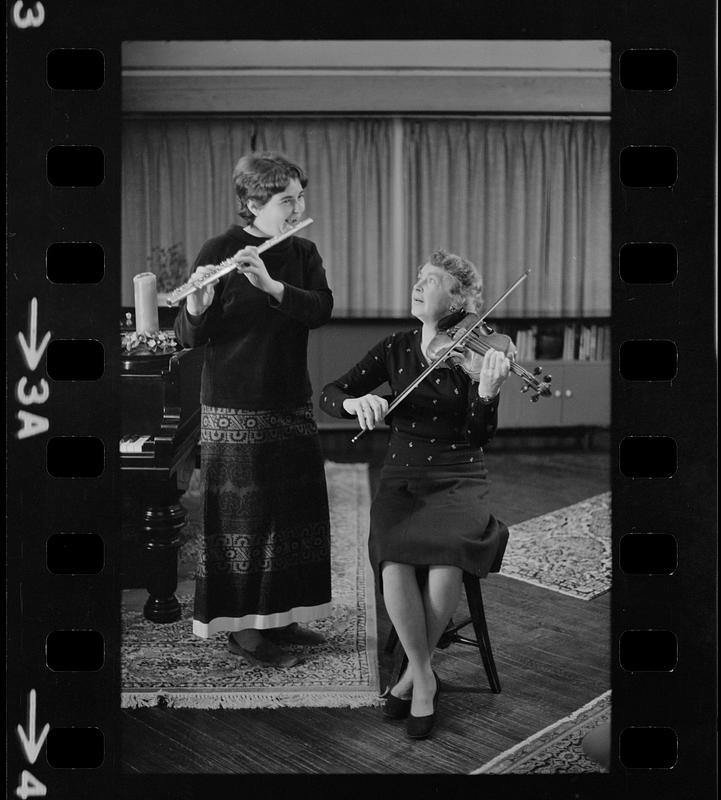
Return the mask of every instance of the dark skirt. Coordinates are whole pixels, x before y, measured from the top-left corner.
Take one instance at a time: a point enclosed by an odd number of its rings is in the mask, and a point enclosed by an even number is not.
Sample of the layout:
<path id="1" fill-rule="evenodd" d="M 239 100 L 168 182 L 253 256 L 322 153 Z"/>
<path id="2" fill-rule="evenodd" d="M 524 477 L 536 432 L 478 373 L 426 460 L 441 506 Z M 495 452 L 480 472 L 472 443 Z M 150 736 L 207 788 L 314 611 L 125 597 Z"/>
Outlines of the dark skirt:
<path id="1" fill-rule="evenodd" d="M 267 411 L 233 409 L 202 406 L 201 416 L 201 476 L 203 487 L 204 545 L 197 569 L 193 631 L 206 638 L 219 631 L 235 631 L 249 628 L 266 629 L 319 619 L 330 614 L 331 587 L 329 510 L 322 454 L 310 403 L 297 408 Z"/>
<path id="2" fill-rule="evenodd" d="M 479 577 L 485 577 L 493 563 L 500 544 L 502 526 L 489 511 L 487 497 L 489 486 L 483 461 L 436 467 L 410 467 L 384 466 L 381 472 L 378 490 L 372 504 L 370 515 L 369 553 L 377 584 L 382 589 L 381 562 L 388 561 L 418 566 L 452 565 Z"/>

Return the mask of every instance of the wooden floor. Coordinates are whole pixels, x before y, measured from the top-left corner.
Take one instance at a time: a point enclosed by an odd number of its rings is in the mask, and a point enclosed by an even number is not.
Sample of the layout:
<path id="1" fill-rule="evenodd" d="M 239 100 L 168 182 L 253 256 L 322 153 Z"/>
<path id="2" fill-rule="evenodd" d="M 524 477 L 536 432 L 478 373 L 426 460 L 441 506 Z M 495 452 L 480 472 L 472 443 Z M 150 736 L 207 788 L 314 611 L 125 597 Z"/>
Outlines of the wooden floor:
<path id="1" fill-rule="evenodd" d="M 432 739 L 415 743 L 406 738 L 403 723 L 383 721 L 379 708 L 351 709 L 200 710 L 155 708 L 122 711 L 122 769 L 135 773 L 467 773 L 610 688 L 610 592 L 590 601 L 579 600 L 500 575 L 493 575 L 482 582 L 488 625 L 503 692 L 490 693 L 477 650 L 458 644 L 437 653 L 433 663 L 445 686 Z M 510 525 L 579 501 L 609 489 L 609 453 L 572 450 L 516 452 L 500 449 L 485 455 L 492 481 L 493 511 Z M 386 684 L 395 666 L 382 650 L 389 628 L 381 599 L 377 600 L 382 685 Z M 330 445 L 326 454 L 334 460 L 359 460 L 357 453 L 339 454 Z M 377 452 L 370 452 L 372 489 L 377 480 L 379 461 Z M 465 608 L 460 607 L 455 619 L 465 617 Z"/>

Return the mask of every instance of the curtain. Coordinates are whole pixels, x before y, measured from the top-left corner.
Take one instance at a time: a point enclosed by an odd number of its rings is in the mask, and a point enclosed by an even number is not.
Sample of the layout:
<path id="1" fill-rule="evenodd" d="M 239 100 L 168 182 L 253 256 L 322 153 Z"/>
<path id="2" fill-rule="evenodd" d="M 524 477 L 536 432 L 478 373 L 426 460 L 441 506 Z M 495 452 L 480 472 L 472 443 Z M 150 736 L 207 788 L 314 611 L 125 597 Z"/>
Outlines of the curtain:
<path id="1" fill-rule="evenodd" d="M 306 215 L 316 220 L 306 233 L 318 246 L 334 296 L 334 315 L 357 317 L 397 316 L 397 302 L 391 291 L 394 265 L 389 260 L 393 231 L 388 221 L 391 217 L 391 123 L 390 119 L 305 119 L 265 120 L 257 123 L 255 147 L 260 150 L 279 150 L 304 168 L 309 178 L 306 194 Z"/>
<path id="2" fill-rule="evenodd" d="M 203 242 L 238 221 L 231 175 L 239 156 L 252 150 L 279 150 L 305 170 L 310 180 L 306 190 L 306 214 L 316 221 L 301 233 L 318 245 L 335 299 L 336 316 L 394 316 L 398 305 L 391 291 L 393 266 L 387 259 L 393 232 L 387 222 L 390 217 L 391 122 L 387 119 L 351 119 L 128 120 L 123 131 L 123 216 L 122 221 L 123 305 L 132 305 L 132 276 L 153 266 L 148 260 L 153 247 L 167 248 L 179 242 L 190 266 Z"/>
<path id="3" fill-rule="evenodd" d="M 571 120 L 450 120 L 407 121 L 405 125 L 406 193 L 411 205 L 407 218 L 408 282 L 432 251 L 441 247 L 469 258 L 483 272 L 485 304 L 490 304 L 528 267 L 532 271 L 524 283 L 494 312 L 494 316 L 601 316 L 610 315 L 610 231 L 609 126 L 607 122 Z"/>
<path id="4" fill-rule="evenodd" d="M 123 123 L 122 222 L 123 305 L 133 305 L 132 275 L 159 266 L 152 249 L 177 247 L 191 265 L 202 243 L 237 221 L 231 172 L 239 156 L 254 149 L 277 149 L 302 166 L 309 176 L 306 213 L 316 221 L 301 233 L 317 243 L 334 293 L 336 317 L 409 317 L 409 293 L 418 267 L 435 248 L 442 247 L 470 258 L 483 272 L 487 302 L 491 302 L 527 267 L 533 272 L 493 316 L 604 316 L 610 314 L 610 236 L 609 123 L 600 121 L 477 119 L 405 119 L 399 129 L 390 118 L 257 118 L 131 119 Z M 401 152 L 400 164 L 394 164 L 394 152 Z"/>
<path id="5" fill-rule="evenodd" d="M 239 155 L 251 149 L 252 129 L 247 125 L 232 121 L 215 120 L 211 121 L 154 120 L 127 120 L 123 126 L 122 145 L 122 304 L 133 304 L 132 275 L 152 269 L 150 258 L 153 247 L 166 249 L 179 244 L 190 266 L 206 239 L 223 232 L 234 219 L 235 211 L 231 177 L 233 167 Z"/>

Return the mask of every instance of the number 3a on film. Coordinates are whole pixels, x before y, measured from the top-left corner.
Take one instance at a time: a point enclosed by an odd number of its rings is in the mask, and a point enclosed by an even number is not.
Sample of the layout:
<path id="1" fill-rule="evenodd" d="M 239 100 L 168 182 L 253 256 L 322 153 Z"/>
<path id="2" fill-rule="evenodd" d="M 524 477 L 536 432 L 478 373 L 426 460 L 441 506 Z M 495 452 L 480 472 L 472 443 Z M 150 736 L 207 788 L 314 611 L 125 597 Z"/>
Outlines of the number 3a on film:
<path id="1" fill-rule="evenodd" d="M 38 302 L 36 297 L 30 300 L 28 337 L 22 332 L 16 334 L 26 367 L 32 374 L 38 366 L 51 337 L 50 332 L 46 332 L 38 345 Z M 29 386 L 29 380 L 27 376 L 22 376 L 16 385 L 16 397 L 21 406 L 43 405 L 49 399 L 49 384 L 43 377 L 35 385 Z M 24 439 L 44 432 L 49 429 L 49 422 L 48 418 L 26 410 L 22 409 L 17 412 L 17 418 L 23 425 L 16 435 L 18 439 Z"/>

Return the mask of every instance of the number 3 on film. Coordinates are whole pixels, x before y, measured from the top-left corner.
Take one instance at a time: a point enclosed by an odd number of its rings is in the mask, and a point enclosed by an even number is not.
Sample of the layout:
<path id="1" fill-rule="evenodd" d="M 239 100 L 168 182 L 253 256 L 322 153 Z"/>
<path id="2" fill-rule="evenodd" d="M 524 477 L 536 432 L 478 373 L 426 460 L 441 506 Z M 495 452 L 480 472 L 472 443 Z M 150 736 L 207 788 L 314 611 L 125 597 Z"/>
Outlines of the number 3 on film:
<path id="1" fill-rule="evenodd" d="M 45 11 L 41 2 L 35 2 L 32 8 L 25 8 L 22 0 L 17 0 L 12 7 L 12 22 L 17 28 L 24 29 L 31 27 L 39 27 L 43 24 L 45 17 Z"/>
<path id="2" fill-rule="evenodd" d="M 25 364 L 30 372 L 34 372 L 37 368 L 51 337 L 50 332 L 46 332 L 39 344 L 37 327 L 38 311 L 38 299 L 33 297 L 30 303 L 29 326 L 27 339 L 23 332 L 16 334 Z M 16 396 L 19 403 L 25 407 L 34 404 L 41 405 L 49 399 L 49 387 L 46 379 L 40 379 L 36 385 L 30 386 L 28 377 L 23 376 L 16 385 Z M 49 430 L 49 422 L 48 418 L 23 409 L 17 412 L 17 418 L 23 425 L 16 435 L 21 440 Z"/>
<path id="3" fill-rule="evenodd" d="M 36 692 L 33 688 L 29 693 L 28 706 L 28 728 L 27 733 L 21 725 L 17 725 L 17 732 L 21 742 L 26 759 L 32 764 L 34 764 L 43 746 L 50 728 L 49 724 L 45 724 L 39 735 L 36 739 Z M 23 770 L 20 779 L 20 784 L 16 789 L 16 795 L 24 800 L 30 797 L 41 797 L 47 795 L 47 787 L 27 770 Z"/>

